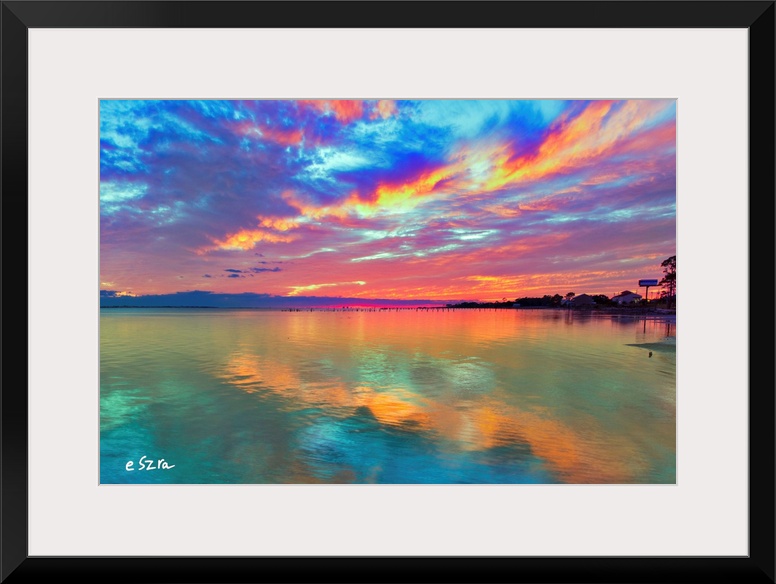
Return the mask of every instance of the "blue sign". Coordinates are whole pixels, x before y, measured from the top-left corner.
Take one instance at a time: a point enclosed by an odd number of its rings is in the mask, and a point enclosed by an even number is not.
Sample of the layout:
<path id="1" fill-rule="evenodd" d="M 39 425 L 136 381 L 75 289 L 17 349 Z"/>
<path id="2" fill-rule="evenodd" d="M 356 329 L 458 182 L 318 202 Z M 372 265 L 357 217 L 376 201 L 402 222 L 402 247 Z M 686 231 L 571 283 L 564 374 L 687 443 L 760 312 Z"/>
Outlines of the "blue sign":
<path id="1" fill-rule="evenodd" d="M 654 286 L 658 285 L 658 280 L 656 279 L 641 279 L 643 280 L 639 280 L 639 286 L 642 287 L 650 286 Z"/>

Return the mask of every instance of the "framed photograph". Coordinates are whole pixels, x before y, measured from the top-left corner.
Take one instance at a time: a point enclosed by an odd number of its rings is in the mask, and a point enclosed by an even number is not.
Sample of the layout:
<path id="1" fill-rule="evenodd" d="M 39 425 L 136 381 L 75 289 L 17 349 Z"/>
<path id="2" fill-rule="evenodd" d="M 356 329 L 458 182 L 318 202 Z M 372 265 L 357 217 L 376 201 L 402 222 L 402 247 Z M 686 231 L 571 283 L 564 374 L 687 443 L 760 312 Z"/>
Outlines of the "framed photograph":
<path id="1" fill-rule="evenodd" d="M 100 102 L 100 484 L 387 485 L 676 484 L 676 100 L 339 99 L 189 100 L 105 99 Z"/>
<path id="2" fill-rule="evenodd" d="M 513 582 L 774 582 L 774 304 L 759 297 L 774 286 L 774 2 L 479 2 L 434 3 L 238 2 L 65 2 L 2 2 L 2 191 L 6 233 L 5 274 L 23 273 L 24 294 L 13 294 L 27 322 L 6 327 L 6 364 L 25 360 L 23 380 L 7 372 L 2 392 L 2 582 L 39 582 L 69 577 L 94 582 L 451 581 Z M 342 11 L 358 14 L 352 24 L 342 25 Z"/>

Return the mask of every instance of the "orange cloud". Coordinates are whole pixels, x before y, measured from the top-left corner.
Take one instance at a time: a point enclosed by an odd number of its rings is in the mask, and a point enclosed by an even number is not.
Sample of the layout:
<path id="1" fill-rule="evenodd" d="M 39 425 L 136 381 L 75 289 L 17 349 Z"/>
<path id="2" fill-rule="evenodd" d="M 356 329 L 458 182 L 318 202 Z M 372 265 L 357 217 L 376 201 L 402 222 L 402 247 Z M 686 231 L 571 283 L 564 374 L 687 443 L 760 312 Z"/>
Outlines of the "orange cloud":
<path id="1" fill-rule="evenodd" d="M 257 242 L 279 243 L 287 243 L 296 239 L 290 236 L 280 235 L 265 230 L 257 229 L 253 230 L 247 229 L 242 229 L 223 240 L 213 239 L 214 245 L 200 249 L 197 253 L 201 255 L 206 252 L 221 249 L 228 250 L 233 249 L 251 250 Z"/>
<path id="2" fill-rule="evenodd" d="M 534 200 L 520 203 L 519 208 L 524 211 L 553 211 L 558 210 L 566 199 L 560 200 L 556 197 L 549 196 Z"/>
<path id="3" fill-rule="evenodd" d="M 490 205 L 483 207 L 483 209 L 494 214 L 507 218 L 512 218 L 520 216 L 523 212 L 518 204 L 513 207 L 508 207 L 504 205 Z"/>
<path id="4" fill-rule="evenodd" d="M 298 210 L 300 214 L 316 220 L 331 216 L 341 218 L 346 217 L 350 211 L 351 207 L 359 200 L 357 193 L 353 193 L 347 198 L 334 204 L 330 205 L 317 206 L 304 197 L 297 194 L 291 191 L 285 191 L 282 196 L 285 201 L 291 206 Z"/>
<path id="5" fill-rule="evenodd" d="M 541 145 L 536 153 L 515 158 L 512 144 L 496 143 L 484 148 L 461 147 L 452 157 L 450 163 L 429 170 L 408 181 L 395 183 L 381 182 L 366 198 L 354 192 L 347 198 L 333 205 L 317 206 L 294 195 L 286 199 L 304 215 L 317 219 L 328 217 L 344 218 L 349 215 L 371 216 L 381 211 L 402 212 L 413 209 L 427 196 L 441 191 L 442 185 L 451 192 L 470 196 L 497 189 L 524 180 L 534 180 L 585 162 L 612 148 L 620 137 L 624 136 L 643 120 L 638 115 L 637 105 L 629 103 L 618 110 L 615 116 L 602 127 L 602 121 L 613 106 L 611 102 L 594 102 L 580 115 L 569 122 L 560 123 Z M 511 209 L 503 206 L 486 208 L 505 217 L 514 217 L 523 211 L 556 210 L 560 203 L 550 196 L 539 200 L 521 203 L 518 208 Z M 330 102 L 313 102 L 318 108 L 330 106 L 321 105 Z"/>
<path id="6" fill-rule="evenodd" d="M 298 228 L 299 226 L 295 219 L 283 218 L 265 218 L 259 217 L 260 221 L 260 226 L 279 231 L 289 231 L 287 230 Z"/>
<path id="7" fill-rule="evenodd" d="M 379 100 L 375 106 L 370 116 L 371 119 L 375 119 L 379 117 L 385 119 L 397 114 L 398 110 L 395 101 L 391 100 Z"/>
<path id="8" fill-rule="evenodd" d="M 284 146 L 291 146 L 300 144 L 304 136 L 300 129 L 290 129 L 286 130 L 272 127 L 251 122 L 243 122 L 238 125 L 238 132 L 243 135 L 250 136 L 257 136 Z"/>
<path id="9" fill-rule="evenodd" d="M 670 123 L 653 128 L 648 131 L 638 134 L 631 139 L 623 142 L 621 146 L 616 150 L 617 154 L 634 154 L 638 153 L 651 152 L 662 146 L 670 145 L 675 147 L 676 143 L 676 128 L 674 124 Z"/>
<path id="10" fill-rule="evenodd" d="M 301 130 L 298 129 L 294 130 L 282 130 L 265 127 L 263 130 L 263 136 L 279 144 L 287 146 L 300 144 L 303 138 L 303 134 Z"/>
<path id="11" fill-rule="evenodd" d="M 362 100 L 300 100 L 300 104 L 310 106 L 323 113 L 332 113 L 340 123 L 347 124 L 362 117 L 364 112 L 364 106 Z"/>
<path id="12" fill-rule="evenodd" d="M 198 250 L 198 255 L 218 249 L 237 249 L 248 250 L 253 248 L 257 242 L 280 243 L 286 243 L 296 240 L 292 236 L 280 234 L 276 232 L 287 232 L 300 226 L 297 220 L 292 218 L 256 216 L 259 221 L 257 229 L 242 229 L 235 233 L 229 235 L 224 239 L 212 239 L 214 245 Z M 285 199 L 291 195 L 290 191 L 282 194 Z"/>
<path id="13" fill-rule="evenodd" d="M 131 291 L 126 290 L 124 291 L 115 291 L 115 297 L 134 297 L 137 295 Z"/>
<path id="14" fill-rule="evenodd" d="M 594 186 L 603 184 L 611 182 L 616 180 L 622 177 L 622 175 L 617 173 L 603 173 L 591 177 L 579 183 L 584 186 Z"/>
<path id="15" fill-rule="evenodd" d="M 509 218 L 517 217 L 527 211 L 555 211 L 560 209 L 562 205 L 567 199 L 560 199 L 556 196 L 548 196 L 533 200 L 523 201 L 510 207 L 503 205 L 491 205 L 483 207 L 483 209 L 502 217 Z"/>
<path id="16" fill-rule="evenodd" d="M 283 194 L 284 200 L 305 216 L 315 219 L 334 217 L 343 219 L 350 215 L 369 217 L 383 211 L 392 212 L 406 212 L 416 207 L 426 197 L 437 191 L 439 186 L 454 178 L 459 169 L 460 163 L 452 165 L 446 165 L 424 173 L 410 181 L 398 183 L 381 183 L 365 198 L 354 191 L 347 197 L 331 205 L 315 205 L 299 195 L 289 191 Z"/>
<path id="17" fill-rule="evenodd" d="M 329 102 L 329 106 L 334 113 L 336 118 L 343 123 L 348 123 L 362 117 L 363 115 L 363 104 L 361 101 L 347 100 L 333 100 Z"/>
<path id="18" fill-rule="evenodd" d="M 651 138 L 629 137 L 662 107 L 663 103 L 648 101 L 629 101 L 613 110 L 614 101 L 594 101 L 579 115 L 572 119 L 564 118 L 556 123 L 537 150 L 533 153 L 517 156 L 510 145 L 492 148 L 478 156 L 485 158 L 480 162 L 488 167 L 487 177 L 483 182 L 484 190 L 496 190 L 522 181 L 535 180 L 584 166 L 593 160 L 623 144 L 643 144 L 643 150 L 652 147 L 658 139 L 666 142 L 675 138 L 673 125 L 644 133 Z"/>
<path id="19" fill-rule="evenodd" d="M 458 170 L 457 165 L 446 165 L 422 174 L 417 179 L 402 183 L 383 183 L 378 186 L 370 198 L 370 202 L 357 205 L 358 210 L 367 216 L 379 210 L 408 210 L 413 208 L 421 202 L 422 198 L 434 192 L 441 183 L 454 177 Z"/>

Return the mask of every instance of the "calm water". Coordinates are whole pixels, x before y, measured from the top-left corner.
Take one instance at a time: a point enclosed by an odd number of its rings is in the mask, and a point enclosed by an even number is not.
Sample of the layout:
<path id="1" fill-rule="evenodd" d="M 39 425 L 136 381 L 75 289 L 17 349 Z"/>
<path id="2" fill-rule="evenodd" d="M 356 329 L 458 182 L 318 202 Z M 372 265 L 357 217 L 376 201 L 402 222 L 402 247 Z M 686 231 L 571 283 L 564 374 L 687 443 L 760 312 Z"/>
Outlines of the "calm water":
<path id="1" fill-rule="evenodd" d="M 101 309 L 101 483 L 675 483 L 676 324 L 627 316 L 592 316 L 564 310 L 486 310 L 346 312 L 302 312 L 187 309 Z M 140 470 L 141 464 L 162 459 L 173 468 Z"/>

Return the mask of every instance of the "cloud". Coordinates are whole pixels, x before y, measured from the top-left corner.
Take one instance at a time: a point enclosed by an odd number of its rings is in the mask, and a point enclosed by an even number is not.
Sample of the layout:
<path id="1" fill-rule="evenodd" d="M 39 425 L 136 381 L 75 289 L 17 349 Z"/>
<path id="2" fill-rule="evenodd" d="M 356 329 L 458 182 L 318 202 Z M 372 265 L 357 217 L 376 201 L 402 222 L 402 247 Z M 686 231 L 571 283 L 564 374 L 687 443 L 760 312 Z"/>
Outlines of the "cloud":
<path id="1" fill-rule="evenodd" d="M 250 271 L 254 273 L 271 272 L 278 272 L 282 271 L 280 267 L 270 268 L 264 268 L 252 267 L 254 268 L 250 268 Z"/>
<path id="2" fill-rule="evenodd" d="M 289 296 L 297 296 L 302 292 L 307 292 L 317 290 L 321 288 L 325 288 L 341 286 L 352 285 L 363 286 L 367 283 L 363 281 L 353 281 L 351 282 L 321 283 L 319 283 L 304 285 L 291 286 L 291 292 L 289 292 Z"/>
<path id="3" fill-rule="evenodd" d="M 346 124 L 360 118 L 364 115 L 364 102 L 357 100 L 305 100 L 300 103 L 316 109 L 320 112 L 326 114 L 331 114 L 340 122 Z"/>

